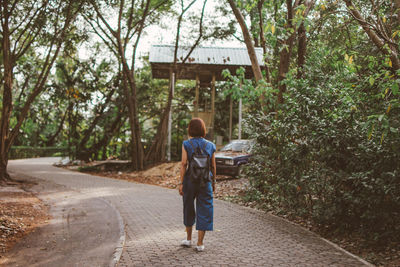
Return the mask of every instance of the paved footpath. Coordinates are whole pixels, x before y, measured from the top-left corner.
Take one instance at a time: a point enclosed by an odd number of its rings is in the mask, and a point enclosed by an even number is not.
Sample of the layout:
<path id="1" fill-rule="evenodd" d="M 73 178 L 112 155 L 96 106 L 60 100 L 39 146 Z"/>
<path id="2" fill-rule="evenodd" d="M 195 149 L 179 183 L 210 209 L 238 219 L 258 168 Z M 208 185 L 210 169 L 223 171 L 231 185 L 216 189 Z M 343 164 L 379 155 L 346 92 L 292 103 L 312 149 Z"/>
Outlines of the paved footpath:
<path id="1" fill-rule="evenodd" d="M 100 177 L 69 171 L 51 166 L 57 159 L 53 158 L 34 159 L 10 161 L 9 170 L 16 174 L 21 173 L 58 184 L 80 193 L 86 198 L 100 198 L 110 203 L 119 211 L 125 226 L 125 243 L 118 266 L 369 266 L 365 262 L 314 234 L 296 225 L 274 216 L 223 201 L 215 200 L 214 216 L 214 231 L 206 234 L 205 240 L 206 252 L 196 253 L 193 249 L 180 247 L 179 243 L 185 236 L 184 228 L 182 222 L 182 201 L 177 191 L 156 186 L 147 185 Z"/>

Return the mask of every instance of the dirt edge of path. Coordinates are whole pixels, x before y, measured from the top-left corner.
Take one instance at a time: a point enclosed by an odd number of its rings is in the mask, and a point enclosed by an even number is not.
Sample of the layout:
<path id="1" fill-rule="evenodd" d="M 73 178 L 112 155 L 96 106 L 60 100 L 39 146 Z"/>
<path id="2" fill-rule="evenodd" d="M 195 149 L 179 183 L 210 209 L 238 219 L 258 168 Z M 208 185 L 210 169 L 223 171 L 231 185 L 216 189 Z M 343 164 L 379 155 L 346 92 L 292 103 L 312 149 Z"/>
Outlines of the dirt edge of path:
<path id="1" fill-rule="evenodd" d="M 49 206 L 42 201 L 35 193 L 27 191 L 35 184 L 31 182 L 20 182 L 16 181 L 6 186 L 0 187 L 0 266 L 4 263 L 6 253 L 20 240 L 40 227 L 48 224 L 51 218 L 49 211 Z"/>

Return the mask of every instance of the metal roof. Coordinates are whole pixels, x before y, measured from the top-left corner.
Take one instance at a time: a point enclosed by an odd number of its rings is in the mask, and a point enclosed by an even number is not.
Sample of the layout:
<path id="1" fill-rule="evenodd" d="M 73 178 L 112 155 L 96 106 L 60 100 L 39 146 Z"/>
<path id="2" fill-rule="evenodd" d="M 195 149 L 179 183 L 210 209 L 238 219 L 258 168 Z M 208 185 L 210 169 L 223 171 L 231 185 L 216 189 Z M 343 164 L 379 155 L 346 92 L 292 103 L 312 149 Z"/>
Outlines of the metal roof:
<path id="1" fill-rule="evenodd" d="M 251 62 L 246 48 L 210 47 L 196 47 L 193 51 L 185 63 L 186 64 L 195 64 L 218 65 L 245 66 L 251 66 Z M 152 45 L 150 51 L 149 59 L 150 63 L 173 63 L 175 45 Z M 190 50 L 190 47 L 179 47 L 177 53 L 178 63 L 181 63 Z M 263 52 L 262 48 L 255 48 L 256 55 L 259 63 L 262 67 L 264 65 L 263 58 Z"/>

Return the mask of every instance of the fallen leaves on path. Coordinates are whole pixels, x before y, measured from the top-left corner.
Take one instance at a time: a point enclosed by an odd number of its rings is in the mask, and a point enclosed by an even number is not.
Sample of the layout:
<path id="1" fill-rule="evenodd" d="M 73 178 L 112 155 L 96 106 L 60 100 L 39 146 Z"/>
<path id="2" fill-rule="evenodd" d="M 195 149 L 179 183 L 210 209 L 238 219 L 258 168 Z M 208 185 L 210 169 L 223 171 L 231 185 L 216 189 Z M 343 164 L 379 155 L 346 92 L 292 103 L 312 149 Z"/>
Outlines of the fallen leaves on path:
<path id="1" fill-rule="evenodd" d="M 44 205 L 42 201 L 36 197 L 33 193 L 24 191 L 17 185 L 11 186 L 0 187 L 0 265 L 4 257 L 5 253 L 20 239 L 31 232 L 37 227 L 44 224 L 49 220 L 48 211 L 48 207 Z"/>

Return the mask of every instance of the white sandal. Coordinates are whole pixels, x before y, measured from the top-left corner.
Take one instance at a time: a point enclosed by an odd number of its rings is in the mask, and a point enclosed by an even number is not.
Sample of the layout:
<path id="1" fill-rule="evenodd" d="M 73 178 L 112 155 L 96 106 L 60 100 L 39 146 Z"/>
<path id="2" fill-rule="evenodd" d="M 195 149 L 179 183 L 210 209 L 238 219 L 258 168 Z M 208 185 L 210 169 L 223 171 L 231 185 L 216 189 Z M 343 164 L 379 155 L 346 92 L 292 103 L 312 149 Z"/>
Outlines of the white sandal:
<path id="1" fill-rule="evenodd" d="M 195 250 L 198 252 L 200 252 L 204 251 L 205 247 L 204 245 L 198 246 L 199 245 L 195 246 Z"/>
<path id="2" fill-rule="evenodd" d="M 192 241 L 190 240 L 185 240 L 187 239 L 181 241 L 181 246 L 187 247 L 191 247 L 192 243 Z"/>

